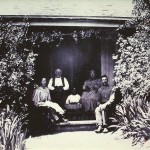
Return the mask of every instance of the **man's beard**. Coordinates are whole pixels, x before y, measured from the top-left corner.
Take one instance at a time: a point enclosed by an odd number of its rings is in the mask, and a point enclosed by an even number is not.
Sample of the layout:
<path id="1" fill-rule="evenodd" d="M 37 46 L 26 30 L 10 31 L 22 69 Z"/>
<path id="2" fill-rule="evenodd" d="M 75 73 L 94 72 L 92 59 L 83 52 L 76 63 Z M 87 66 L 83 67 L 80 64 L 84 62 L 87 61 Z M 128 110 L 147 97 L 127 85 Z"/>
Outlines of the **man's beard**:
<path id="1" fill-rule="evenodd" d="M 107 81 L 106 83 L 103 83 L 103 86 L 107 86 L 108 85 Z"/>

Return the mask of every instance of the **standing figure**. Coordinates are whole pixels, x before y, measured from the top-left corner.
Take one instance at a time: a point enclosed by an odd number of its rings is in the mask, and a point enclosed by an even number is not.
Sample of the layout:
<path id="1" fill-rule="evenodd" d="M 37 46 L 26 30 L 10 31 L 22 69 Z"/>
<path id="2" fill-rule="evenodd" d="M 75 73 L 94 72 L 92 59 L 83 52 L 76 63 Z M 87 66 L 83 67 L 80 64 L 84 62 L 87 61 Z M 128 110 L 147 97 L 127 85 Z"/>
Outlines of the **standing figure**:
<path id="1" fill-rule="evenodd" d="M 89 80 L 85 81 L 83 87 L 83 91 L 84 91 L 81 97 L 81 102 L 84 110 L 87 111 L 94 111 L 98 104 L 99 97 L 98 96 L 98 89 L 99 89 L 101 85 L 101 81 L 100 79 L 96 79 L 96 75 L 95 70 L 91 70 L 89 76 Z"/>
<path id="2" fill-rule="evenodd" d="M 39 107 L 44 107 L 53 108 L 49 110 L 53 112 L 50 114 L 54 115 L 52 116 L 57 122 L 60 119 L 62 119 L 62 121 L 67 121 L 63 116 L 65 112 L 64 111 L 57 103 L 53 103 L 51 100 L 51 98 L 49 90 L 46 85 L 47 81 L 46 83 L 46 78 L 42 78 L 41 83 L 41 84 L 35 91 L 33 95 L 33 99 L 32 100 L 34 104 L 34 106 Z M 54 109 L 55 111 L 55 112 L 53 111 Z"/>
<path id="3" fill-rule="evenodd" d="M 107 132 L 108 131 L 107 128 L 107 108 L 106 106 L 114 100 L 114 94 L 112 94 L 112 88 L 108 83 L 108 77 L 105 75 L 104 74 L 101 78 L 102 82 L 102 86 L 99 88 L 98 92 L 99 96 L 99 100 L 100 104 L 99 105 L 95 110 L 95 115 L 98 128 L 98 129 L 94 131 L 97 133 L 99 133 L 103 131 L 103 132 Z"/>
<path id="4" fill-rule="evenodd" d="M 58 69 L 55 70 L 55 77 L 50 79 L 48 86 L 48 87 L 51 91 L 52 100 L 57 103 L 63 108 L 64 108 L 65 101 L 66 97 L 66 91 L 69 90 L 69 84 L 66 78 L 64 77 L 62 77 L 62 70 L 58 68 Z"/>

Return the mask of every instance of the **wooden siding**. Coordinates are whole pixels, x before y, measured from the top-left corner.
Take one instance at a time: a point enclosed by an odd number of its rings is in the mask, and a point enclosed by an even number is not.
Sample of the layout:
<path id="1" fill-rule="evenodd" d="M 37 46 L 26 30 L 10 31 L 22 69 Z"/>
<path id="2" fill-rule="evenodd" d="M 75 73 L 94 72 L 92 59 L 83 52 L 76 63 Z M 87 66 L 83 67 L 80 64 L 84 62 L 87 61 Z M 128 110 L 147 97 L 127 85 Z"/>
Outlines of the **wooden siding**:
<path id="1" fill-rule="evenodd" d="M 58 16 L 99 16 L 124 17 L 131 17 L 131 13 L 133 8 L 132 1 L 133 0 L 40 0 L 0 0 L 0 7 L 1 7 L 0 11 L 0 15 L 39 15 Z"/>

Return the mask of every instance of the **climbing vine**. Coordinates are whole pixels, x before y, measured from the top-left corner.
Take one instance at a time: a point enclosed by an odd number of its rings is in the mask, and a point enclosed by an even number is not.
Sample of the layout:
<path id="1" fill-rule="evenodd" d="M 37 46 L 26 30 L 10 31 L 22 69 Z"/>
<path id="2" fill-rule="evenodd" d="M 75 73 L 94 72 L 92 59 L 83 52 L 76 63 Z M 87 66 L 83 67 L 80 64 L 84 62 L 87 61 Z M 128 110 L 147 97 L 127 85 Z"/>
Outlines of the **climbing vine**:
<path id="1" fill-rule="evenodd" d="M 134 0 L 135 7 L 133 11 L 135 16 L 133 19 L 126 21 L 127 22 L 118 29 L 120 33 L 117 43 L 119 47 L 117 54 L 112 58 L 116 59 L 116 63 L 114 68 L 116 87 L 114 88 L 120 88 L 123 96 L 123 102 L 117 112 L 117 118 L 119 125 L 123 130 L 124 135 L 127 137 L 133 137 L 133 144 L 137 144 L 139 142 L 144 142 L 150 138 L 150 124 L 149 115 L 150 111 L 149 106 L 149 102 L 150 80 L 150 27 L 150 8 L 148 4 L 149 0 Z"/>
<path id="2" fill-rule="evenodd" d="M 101 39 L 103 37 L 107 38 L 108 39 L 116 40 L 117 38 L 117 34 L 115 29 L 111 30 L 105 29 L 82 29 L 80 30 L 75 30 L 72 32 L 68 33 L 64 33 L 60 30 L 54 30 L 50 32 L 44 31 L 46 32 L 32 32 L 31 35 L 30 39 L 32 42 L 38 44 L 36 45 L 40 45 L 41 42 L 43 42 L 47 43 L 51 45 L 51 44 L 56 43 L 54 44 L 58 47 L 63 40 L 67 37 L 72 37 L 76 43 L 77 42 L 80 40 L 87 38 L 96 37 L 94 38 Z"/>
<path id="3" fill-rule="evenodd" d="M 26 43 L 28 40 L 27 34 L 29 26 L 29 24 L 25 19 L 23 20 L 24 24 L 20 26 L 14 26 L 12 22 L 8 22 L 6 23 L 1 20 L 0 27 L 0 100 L 6 104 L 9 104 L 13 102 L 17 102 L 15 103 L 21 102 L 25 95 L 26 95 L 27 87 L 32 80 L 33 80 L 34 71 L 34 66 L 35 66 L 34 62 L 37 55 L 33 52 L 32 46 L 27 48 Z"/>

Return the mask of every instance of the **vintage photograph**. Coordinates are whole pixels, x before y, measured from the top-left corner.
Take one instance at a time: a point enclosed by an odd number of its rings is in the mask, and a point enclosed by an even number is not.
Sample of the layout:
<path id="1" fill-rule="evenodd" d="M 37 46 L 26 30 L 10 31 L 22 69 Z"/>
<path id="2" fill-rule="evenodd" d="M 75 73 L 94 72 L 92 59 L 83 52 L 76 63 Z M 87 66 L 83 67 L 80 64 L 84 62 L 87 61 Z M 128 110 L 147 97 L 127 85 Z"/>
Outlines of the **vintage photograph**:
<path id="1" fill-rule="evenodd" d="M 0 0 L 0 150 L 104 150 L 146 150 L 150 149 L 150 0 L 47 0 Z"/>

